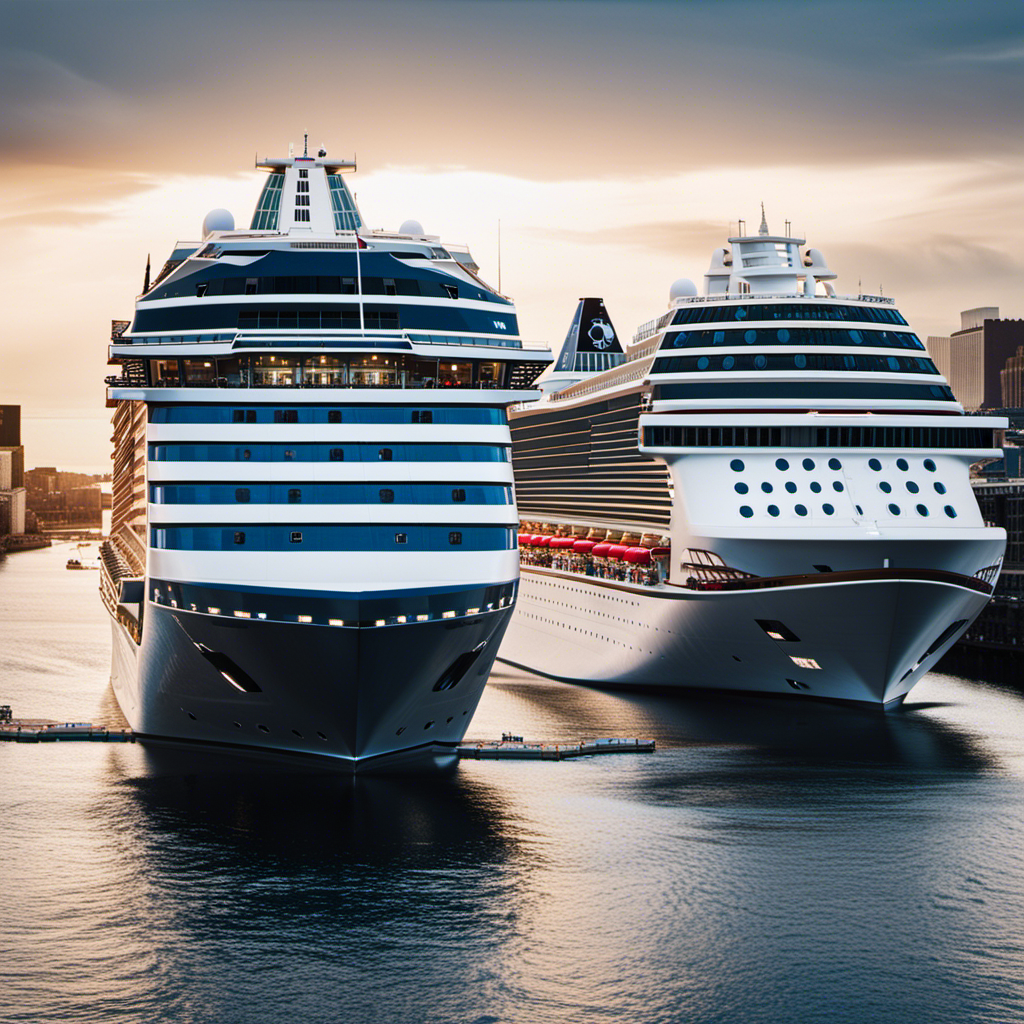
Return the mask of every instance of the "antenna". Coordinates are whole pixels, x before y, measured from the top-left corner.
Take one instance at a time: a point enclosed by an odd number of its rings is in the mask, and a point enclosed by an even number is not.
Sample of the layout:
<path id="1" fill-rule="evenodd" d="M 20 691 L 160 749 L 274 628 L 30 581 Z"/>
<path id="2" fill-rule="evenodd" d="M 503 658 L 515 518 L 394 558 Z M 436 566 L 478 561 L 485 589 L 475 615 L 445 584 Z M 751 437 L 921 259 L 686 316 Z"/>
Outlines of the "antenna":
<path id="1" fill-rule="evenodd" d="M 308 131 L 304 135 L 304 157 L 308 157 Z"/>
<path id="2" fill-rule="evenodd" d="M 791 237 L 791 221 L 787 218 L 785 221 L 785 233 L 787 237 Z"/>
<path id="3" fill-rule="evenodd" d="M 737 223 L 738 225 L 738 235 L 742 237 L 745 233 L 745 219 L 739 219 Z"/>
<path id="4" fill-rule="evenodd" d="M 499 217 L 497 227 L 497 258 L 498 280 L 498 292 L 501 293 L 501 221 Z"/>

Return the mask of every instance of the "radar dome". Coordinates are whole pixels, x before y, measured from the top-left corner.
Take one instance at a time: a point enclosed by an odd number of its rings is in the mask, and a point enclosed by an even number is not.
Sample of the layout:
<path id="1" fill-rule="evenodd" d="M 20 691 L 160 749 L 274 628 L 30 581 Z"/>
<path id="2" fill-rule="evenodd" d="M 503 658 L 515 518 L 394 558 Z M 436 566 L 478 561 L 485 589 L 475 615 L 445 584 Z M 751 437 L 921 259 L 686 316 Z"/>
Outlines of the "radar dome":
<path id="1" fill-rule="evenodd" d="M 693 281 L 689 279 L 682 278 L 675 281 L 670 288 L 670 300 L 686 297 L 693 297 L 697 295 L 697 288 Z"/>
<path id="2" fill-rule="evenodd" d="M 408 219 L 402 223 L 399 229 L 399 234 L 404 234 L 421 236 L 424 235 L 424 230 L 420 222 L 414 219 Z"/>
<path id="3" fill-rule="evenodd" d="M 212 233 L 216 231 L 232 231 L 236 228 L 233 216 L 230 212 L 224 209 L 214 209 L 207 214 L 203 222 L 203 239 L 207 238 Z"/>

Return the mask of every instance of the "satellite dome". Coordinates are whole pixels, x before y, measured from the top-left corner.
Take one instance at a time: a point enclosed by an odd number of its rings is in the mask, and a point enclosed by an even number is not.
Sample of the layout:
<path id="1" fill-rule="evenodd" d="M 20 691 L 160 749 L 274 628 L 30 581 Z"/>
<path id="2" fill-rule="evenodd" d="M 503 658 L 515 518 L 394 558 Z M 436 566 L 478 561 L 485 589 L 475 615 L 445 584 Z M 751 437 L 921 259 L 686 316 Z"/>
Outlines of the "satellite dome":
<path id="1" fill-rule="evenodd" d="M 232 231 L 236 228 L 233 216 L 230 212 L 224 209 L 214 209 L 207 214 L 203 222 L 203 239 L 207 238 L 212 232 L 219 231 Z"/>
<path id="2" fill-rule="evenodd" d="M 402 223 L 399 229 L 400 234 L 416 235 L 420 236 L 424 235 L 424 230 L 420 222 L 414 219 L 408 219 Z"/>
<path id="3" fill-rule="evenodd" d="M 682 278 L 674 281 L 670 288 L 670 300 L 686 297 L 693 297 L 697 295 L 697 288 L 693 281 L 689 279 Z"/>

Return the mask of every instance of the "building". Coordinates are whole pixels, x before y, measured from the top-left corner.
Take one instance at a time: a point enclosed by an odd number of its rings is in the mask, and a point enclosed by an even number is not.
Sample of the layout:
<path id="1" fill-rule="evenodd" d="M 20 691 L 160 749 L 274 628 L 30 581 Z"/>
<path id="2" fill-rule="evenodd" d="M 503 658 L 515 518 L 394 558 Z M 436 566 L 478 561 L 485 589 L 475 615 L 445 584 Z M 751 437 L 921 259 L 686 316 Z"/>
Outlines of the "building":
<path id="1" fill-rule="evenodd" d="M 21 444 L 20 423 L 22 410 L 16 405 L 0 405 L 0 537 L 13 534 L 23 534 L 25 530 L 26 504 L 26 491 L 24 485 L 24 449 Z"/>
<path id="2" fill-rule="evenodd" d="M 1016 354 L 1007 359 L 1005 367 L 1000 373 L 1003 407 L 1017 409 L 1024 408 L 1024 344 L 1018 347 Z"/>
<path id="3" fill-rule="evenodd" d="M 928 336 L 926 347 L 937 367 L 949 383 L 958 401 L 969 411 L 994 409 L 1022 404 L 1005 401 L 1002 388 L 1002 372 L 1010 359 L 1024 343 L 1024 321 L 1000 319 L 998 307 L 979 307 L 961 312 L 961 329 L 946 337 Z"/>

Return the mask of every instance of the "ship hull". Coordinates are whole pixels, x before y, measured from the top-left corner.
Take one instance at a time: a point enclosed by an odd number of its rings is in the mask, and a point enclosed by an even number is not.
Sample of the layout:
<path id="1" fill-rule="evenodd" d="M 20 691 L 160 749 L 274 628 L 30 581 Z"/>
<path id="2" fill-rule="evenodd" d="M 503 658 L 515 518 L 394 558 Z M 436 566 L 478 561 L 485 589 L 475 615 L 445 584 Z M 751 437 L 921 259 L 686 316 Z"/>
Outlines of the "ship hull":
<path id="1" fill-rule="evenodd" d="M 523 568 L 517 607 L 498 659 L 557 679 L 597 686 L 770 693 L 894 707 L 966 629 L 986 605 L 989 596 L 970 581 L 887 576 L 747 590 L 702 592 L 671 586 L 646 587 L 612 583 L 568 572 Z M 776 640 L 769 637 L 765 623 L 781 623 L 796 640 Z"/>
<path id="2" fill-rule="evenodd" d="M 453 619 L 374 626 L 335 627 L 303 623 L 232 619 L 166 607 L 150 601 L 146 604 L 141 645 L 136 645 L 126 628 L 114 619 L 112 682 L 116 697 L 131 727 L 142 738 L 211 744 L 321 759 L 349 771 L 408 759 L 412 754 L 451 756 L 471 720 L 511 614 L 511 607 Z"/>

